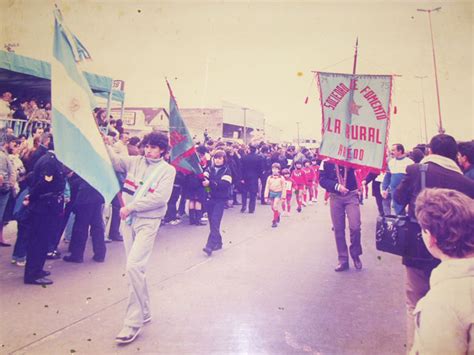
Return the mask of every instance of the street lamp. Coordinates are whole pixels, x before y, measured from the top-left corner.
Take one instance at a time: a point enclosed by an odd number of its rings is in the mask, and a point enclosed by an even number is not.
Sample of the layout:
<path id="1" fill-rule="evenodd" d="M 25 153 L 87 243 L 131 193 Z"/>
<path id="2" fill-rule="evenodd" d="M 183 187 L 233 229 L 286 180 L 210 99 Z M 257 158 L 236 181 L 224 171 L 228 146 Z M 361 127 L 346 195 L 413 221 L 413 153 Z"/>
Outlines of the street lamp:
<path id="1" fill-rule="evenodd" d="M 428 77 L 426 76 L 416 76 L 414 77 L 421 80 L 422 102 L 424 121 L 424 125 L 425 141 L 426 145 L 428 143 L 427 126 L 426 116 L 425 105 L 424 94 L 423 79 Z"/>
<path id="2" fill-rule="evenodd" d="M 441 6 L 433 9 L 418 9 L 416 10 L 420 12 L 424 12 L 428 13 L 431 37 L 434 67 L 435 79 L 437 95 L 438 111 L 439 115 L 438 132 L 441 134 L 445 132 L 445 131 L 442 125 L 442 120 L 440 104 L 439 85 L 438 83 L 437 72 L 436 60 L 434 43 L 432 27 L 431 18 L 431 12 L 437 11 L 441 10 Z"/>
<path id="3" fill-rule="evenodd" d="M 300 122 L 296 122 L 297 128 L 297 144 L 299 148 L 300 145 L 300 132 L 299 128 Z"/>
<path id="4" fill-rule="evenodd" d="M 423 140 L 422 125 L 422 121 L 420 117 L 419 124 L 419 128 L 420 140 L 420 144 Z M 421 117 L 421 110 L 420 108 L 422 103 L 421 101 L 413 100 L 413 102 L 417 104 L 418 112 L 418 113 Z"/>
<path id="5" fill-rule="evenodd" d="M 249 108 L 243 107 L 242 106 L 243 113 L 244 111 L 243 126 L 244 129 L 243 134 L 243 138 L 244 144 L 247 144 L 247 128 L 246 113 Z"/>

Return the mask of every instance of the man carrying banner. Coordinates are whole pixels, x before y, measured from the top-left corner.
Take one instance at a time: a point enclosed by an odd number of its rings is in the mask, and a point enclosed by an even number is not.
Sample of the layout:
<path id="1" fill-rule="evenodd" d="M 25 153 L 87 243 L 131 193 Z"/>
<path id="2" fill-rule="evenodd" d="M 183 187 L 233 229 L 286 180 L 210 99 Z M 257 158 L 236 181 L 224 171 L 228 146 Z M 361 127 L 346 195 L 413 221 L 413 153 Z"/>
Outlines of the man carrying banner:
<path id="1" fill-rule="evenodd" d="M 334 271 L 338 272 L 348 270 L 349 266 L 349 253 L 352 258 L 356 269 L 362 269 L 360 257 L 362 253 L 361 240 L 361 221 L 358 194 L 358 184 L 353 170 L 363 168 L 369 171 L 378 172 L 385 169 L 386 161 L 386 143 L 388 134 L 392 77 L 380 75 L 364 75 L 329 73 L 317 72 L 317 81 L 319 86 L 322 110 L 322 140 L 319 153 L 321 157 L 328 158 L 323 163 L 320 174 L 320 185 L 330 193 L 330 201 L 331 215 L 335 236 L 339 262 Z M 346 214 L 349 222 L 350 236 L 350 246 L 348 250 L 345 238 L 345 226 Z"/>
<path id="2" fill-rule="evenodd" d="M 111 148 L 108 149 L 115 171 L 127 174 L 122 188 L 124 204 L 120 211 L 120 216 L 123 221 L 121 225 L 121 231 L 127 256 L 126 272 L 130 286 L 130 295 L 123 328 L 116 337 L 116 342 L 122 344 L 133 342 L 138 335 L 144 323 L 151 321 L 151 313 L 145 272 L 147 264 L 152 252 L 155 239 L 162 219 L 166 212 L 168 201 L 171 195 L 176 172 L 174 168 L 162 158 L 168 149 L 168 137 L 161 133 L 153 132 L 144 137 L 145 156 L 120 156 L 115 154 Z"/>
<path id="3" fill-rule="evenodd" d="M 355 176 L 354 169 L 341 167 L 329 161 L 324 161 L 320 173 L 320 185 L 330 193 L 330 203 L 331 217 L 334 230 L 339 262 L 335 269 L 336 272 L 344 271 L 349 269 L 349 254 L 353 260 L 355 268 L 359 270 L 363 267 L 359 256 L 362 254 L 361 237 L 361 221 L 357 182 Z M 350 241 L 349 253 L 348 250 L 345 237 L 345 226 L 346 214 L 349 223 L 350 237 Z"/>

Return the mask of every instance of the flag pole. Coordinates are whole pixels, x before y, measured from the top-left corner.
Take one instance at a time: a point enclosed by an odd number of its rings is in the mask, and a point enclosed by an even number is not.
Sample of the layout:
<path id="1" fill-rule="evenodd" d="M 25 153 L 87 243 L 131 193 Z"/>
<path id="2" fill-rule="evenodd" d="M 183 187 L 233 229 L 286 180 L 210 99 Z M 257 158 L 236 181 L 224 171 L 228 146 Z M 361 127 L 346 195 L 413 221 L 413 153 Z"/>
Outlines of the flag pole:
<path id="1" fill-rule="evenodd" d="M 355 76 L 356 72 L 358 55 L 358 36 L 356 39 L 355 51 L 354 54 L 353 68 L 352 72 L 353 76 Z M 351 79 L 350 90 L 351 88 L 351 102 L 353 99 L 353 97 L 356 86 L 356 81 L 354 77 Z M 347 166 L 344 167 L 344 172 L 343 185 L 346 187 L 347 180 L 348 170 Z M 336 165 L 336 169 L 338 170 L 338 168 Z"/>
<path id="2" fill-rule="evenodd" d="M 113 80 L 112 78 L 111 83 L 110 90 L 108 95 L 107 102 L 106 114 L 107 116 L 107 136 L 109 132 L 110 120 L 110 114 L 112 97 L 113 85 Z"/>

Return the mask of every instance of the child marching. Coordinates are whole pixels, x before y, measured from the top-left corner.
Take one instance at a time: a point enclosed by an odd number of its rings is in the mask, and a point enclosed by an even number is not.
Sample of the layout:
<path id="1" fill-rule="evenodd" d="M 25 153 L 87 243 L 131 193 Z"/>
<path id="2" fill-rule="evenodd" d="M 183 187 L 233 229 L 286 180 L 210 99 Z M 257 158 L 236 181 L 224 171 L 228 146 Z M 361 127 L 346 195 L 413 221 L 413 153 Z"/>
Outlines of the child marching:
<path id="1" fill-rule="evenodd" d="M 304 196 L 304 202 L 310 204 L 311 204 L 314 199 L 314 195 L 315 173 L 314 169 L 312 166 L 310 161 L 305 159 L 304 163 L 304 168 L 303 166 L 302 170 L 305 174 L 305 182 L 306 190 Z"/>
<path id="2" fill-rule="evenodd" d="M 273 217 L 272 226 L 273 228 L 277 227 L 280 220 L 280 213 L 279 208 L 281 200 L 286 198 L 286 182 L 284 178 L 280 175 L 280 171 L 281 167 L 279 163 L 272 163 L 272 173 L 267 179 L 264 197 L 265 197 L 266 202 L 270 204 L 273 212 Z"/>
<path id="3" fill-rule="evenodd" d="M 305 193 L 306 179 L 304 171 L 302 170 L 303 164 L 301 161 L 296 161 L 294 165 L 296 167 L 295 168 L 292 173 L 291 177 L 294 182 L 296 198 L 297 203 L 298 207 L 297 206 L 297 211 L 300 212 L 302 211 L 302 206 L 303 202 L 302 199 Z"/>
<path id="4" fill-rule="evenodd" d="M 293 191 L 294 186 L 294 182 L 291 177 L 291 174 L 289 169 L 283 169 L 282 172 L 283 177 L 285 178 L 285 182 L 286 198 L 282 198 L 282 207 L 284 214 L 284 215 L 289 216 L 291 212 L 291 202 Z"/>
<path id="5" fill-rule="evenodd" d="M 317 202 L 318 193 L 319 179 L 319 167 L 318 160 L 315 158 L 314 157 L 311 161 L 311 165 L 313 169 L 314 173 L 314 182 L 313 187 L 314 195 L 313 193 L 314 199 L 313 197 L 313 202 Z"/>

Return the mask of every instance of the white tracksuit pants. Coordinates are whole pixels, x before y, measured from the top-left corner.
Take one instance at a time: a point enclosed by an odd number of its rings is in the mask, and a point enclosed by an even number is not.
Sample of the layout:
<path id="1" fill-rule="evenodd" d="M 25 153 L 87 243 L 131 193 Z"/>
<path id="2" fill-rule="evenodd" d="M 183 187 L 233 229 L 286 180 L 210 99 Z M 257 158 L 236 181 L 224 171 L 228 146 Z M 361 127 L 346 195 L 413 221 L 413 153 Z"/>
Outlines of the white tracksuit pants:
<path id="1" fill-rule="evenodd" d="M 153 250 L 154 242 L 161 222 L 160 218 L 153 219 L 139 218 L 134 218 L 132 224 L 128 225 L 123 221 L 120 227 L 123 238 L 127 258 L 126 267 L 126 273 L 128 280 L 130 289 L 130 293 L 128 305 L 124 322 L 124 326 L 137 327 L 141 327 L 145 317 L 151 315 L 148 291 L 146 280 L 146 267 Z"/>

